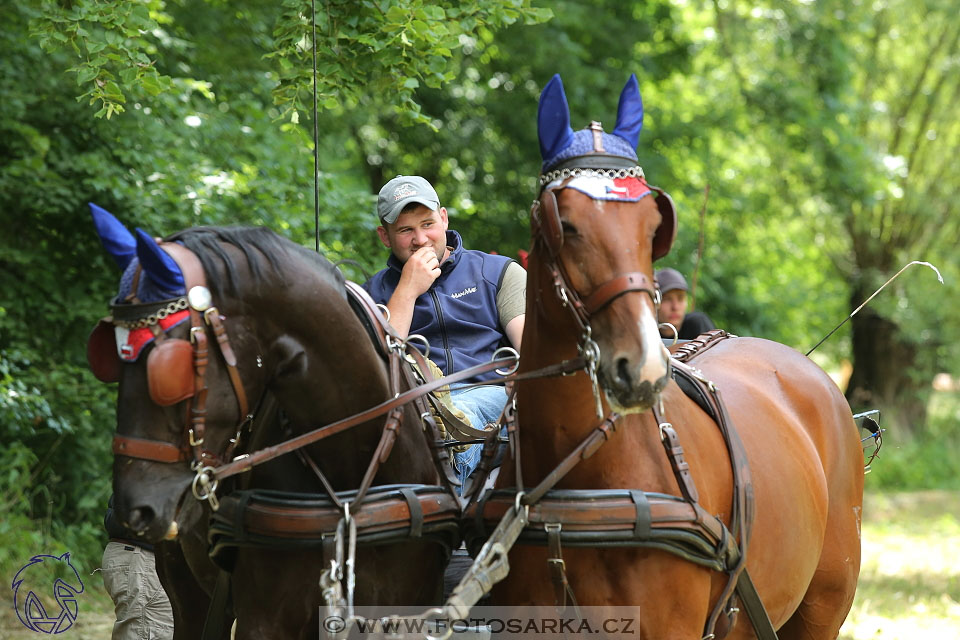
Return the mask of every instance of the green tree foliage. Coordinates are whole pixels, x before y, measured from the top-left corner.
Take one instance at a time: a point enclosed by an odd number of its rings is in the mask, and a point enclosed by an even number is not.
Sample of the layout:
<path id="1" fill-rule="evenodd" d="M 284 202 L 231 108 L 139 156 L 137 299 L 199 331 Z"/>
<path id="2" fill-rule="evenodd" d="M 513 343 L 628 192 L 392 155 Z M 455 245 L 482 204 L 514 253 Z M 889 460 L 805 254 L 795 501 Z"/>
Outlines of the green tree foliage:
<path id="1" fill-rule="evenodd" d="M 952 18 L 955 7 L 948 2 L 893 0 L 887 2 L 747 3 L 714 1 L 714 30 L 753 131 L 783 182 L 799 179 L 803 184 L 785 191 L 831 261 L 830 276 L 849 283 L 847 314 L 859 306 L 872 292 L 910 260 L 927 260 L 943 267 L 949 287 L 942 290 L 929 272 L 907 272 L 897 286 L 852 320 L 853 372 L 847 396 L 855 406 L 883 406 L 902 427 L 923 423 L 929 383 L 936 371 L 957 369 L 957 325 L 930 304 L 957 292 L 955 249 L 960 231 L 950 194 L 959 179 L 949 151 L 956 146 L 960 132 L 956 106 L 960 91 L 957 56 L 960 28 Z"/>
<path id="2" fill-rule="evenodd" d="M 276 60 L 283 47 L 294 47 L 293 58 L 306 65 L 302 47 L 283 40 L 283 23 L 291 16 L 270 3 L 84 2 L 18 4 L 5 9 L 0 36 L 0 214 L 6 232 L 0 242 L 0 462 L 6 470 L 0 478 L 0 545 L 10 556 L 0 557 L 0 564 L 56 543 L 68 544 L 93 564 L 103 535 L 99 525 L 110 489 L 110 439 L 114 423 L 115 390 L 94 380 L 83 361 L 86 335 L 114 293 L 119 274 L 94 235 L 86 203 L 93 201 L 113 212 L 131 228 L 138 226 L 157 236 L 201 224 L 264 224 L 304 244 L 313 244 L 312 155 L 309 128 L 286 119 L 284 67 Z M 357 256 L 357 245 L 373 256 L 373 198 L 360 174 L 344 171 L 339 142 L 332 137 L 321 139 L 318 207 L 322 250 L 333 259 Z M 432 42 L 438 48 L 451 33 L 467 36 L 470 28 L 489 28 L 539 15 L 523 2 L 483 2 L 469 11 L 446 8 L 441 20 L 460 20 Z M 425 78 L 429 70 L 410 55 L 392 62 L 393 73 Z M 332 3 L 348 22 L 352 3 Z M 344 86 L 359 87 L 369 80 L 343 77 Z M 355 4 L 366 12 L 374 3 Z M 395 4 L 415 9 L 419 3 Z"/>

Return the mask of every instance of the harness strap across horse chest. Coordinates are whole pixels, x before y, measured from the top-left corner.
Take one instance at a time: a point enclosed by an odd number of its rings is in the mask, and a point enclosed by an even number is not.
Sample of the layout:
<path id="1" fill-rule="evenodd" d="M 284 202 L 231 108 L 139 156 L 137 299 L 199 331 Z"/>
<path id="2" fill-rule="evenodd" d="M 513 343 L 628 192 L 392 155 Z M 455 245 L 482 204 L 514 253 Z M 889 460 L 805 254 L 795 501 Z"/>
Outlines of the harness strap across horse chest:
<path id="1" fill-rule="evenodd" d="M 732 627 L 736 610 L 730 603 L 735 589 L 761 640 L 776 638 L 776 634 L 745 568 L 746 555 L 753 513 L 753 492 L 744 448 L 731 424 L 718 389 L 697 371 L 678 360 L 672 360 L 675 375 L 696 387 L 708 403 L 726 444 L 734 477 L 734 490 L 730 528 L 699 505 L 697 491 L 675 429 L 654 410 L 654 417 L 660 429 L 661 439 L 683 497 L 633 490 L 556 490 L 551 488 L 581 460 L 587 458 L 613 435 L 618 415 L 612 413 L 595 429 L 536 487 L 525 493 L 520 489 L 492 491 L 468 506 L 464 516 L 467 544 L 475 552 L 491 529 L 514 509 L 517 501 L 528 506 L 525 523 L 517 539 L 522 543 L 547 545 L 550 552 L 549 562 L 558 605 L 563 606 L 571 590 L 566 578 L 561 549 L 563 544 L 578 547 L 608 547 L 639 546 L 667 551 L 696 564 L 728 574 L 728 581 L 705 626 L 704 638 L 722 637 Z M 714 332 L 700 343 L 711 346 L 727 337 L 726 332 Z M 729 617 L 718 636 L 716 632 L 720 616 L 726 610 Z M 697 352 L 696 345 L 684 350 L 683 359 L 689 361 Z"/>

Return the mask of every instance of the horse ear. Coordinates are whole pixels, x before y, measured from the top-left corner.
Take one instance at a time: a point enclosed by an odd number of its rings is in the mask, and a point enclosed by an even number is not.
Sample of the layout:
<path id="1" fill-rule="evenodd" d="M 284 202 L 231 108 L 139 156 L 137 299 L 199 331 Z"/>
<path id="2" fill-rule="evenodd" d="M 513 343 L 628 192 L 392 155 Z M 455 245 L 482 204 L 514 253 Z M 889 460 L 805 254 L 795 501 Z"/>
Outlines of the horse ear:
<path id="1" fill-rule="evenodd" d="M 136 233 L 136 252 L 144 272 L 161 290 L 169 292 L 183 291 L 185 287 L 183 275 L 179 267 L 172 257 L 161 248 L 154 239 L 138 227 Z"/>
<path id="2" fill-rule="evenodd" d="M 621 93 L 618 107 L 616 124 L 612 133 L 629 142 L 634 150 L 637 146 L 639 135 L 643 125 L 643 106 L 635 74 L 631 74 Z"/>
<path id="3" fill-rule="evenodd" d="M 544 161 L 549 160 L 572 143 L 574 134 L 570 124 L 569 110 L 560 75 L 556 73 L 541 92 L 538 110 L 538 133 L 541 156 Z"/>
<path id="4" fill-rule="evenodd" d="M 105 250 L 114 258 L 121 270 L 124 270 L 136 254 L 136 242 L 134 237 L 117 218 L 107 211 L 91 202 L 89 205 L 95 229 Z"/>

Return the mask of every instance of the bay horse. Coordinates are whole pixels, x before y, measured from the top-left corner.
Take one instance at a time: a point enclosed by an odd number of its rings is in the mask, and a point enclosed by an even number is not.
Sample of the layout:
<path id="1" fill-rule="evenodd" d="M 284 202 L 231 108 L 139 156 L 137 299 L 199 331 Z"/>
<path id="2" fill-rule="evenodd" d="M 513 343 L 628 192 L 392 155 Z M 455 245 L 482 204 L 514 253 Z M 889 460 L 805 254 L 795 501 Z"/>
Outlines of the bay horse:
<path id="1" fill-rule="evenodd" d="M 691 360 L 708 390 L 721 389 L 733 439 L 742 441 L 744 468 L 738 471 L 727 451 L 731 446 L 713 419 L 671 378 L 672 362 L 658 332 L 652 262 L 666 254 L 674 240 L 676 219 L 672 203 L 662 191 L 647 184 L 634 154 L 644 114 L 634 75 L 622 91 L 614 133 L 604 133 L 599 123 L 574 133 L 560 77 L 555 75 L 540 96 L 538 127 L 543 163 L 540 194 L 532 213 L 533 240 L 528 263 L 528 294 L 520 373 L 592 352 L 595 369 L 568 377 L 520 381 L 516 392 L 520 466 L 508 455 L 496 487 L 530 487 L 553 475 L 556 490 L 639 490 L 648 496 L 634 497 L 639 529 L 640 499 L 717 518 L 739 540 L 748 572 L 779 638 L 835 639 L 851 606 L 859 573 L 863 459 L 850 409 L 839 389 L 817 365 L 786 345 L 755 338 L 723 339 Z M 492 602 L 517 606 L 562 604 L 570 595 L 581 606 L 629 606 L 637 638 L 755 637 L 750 618 L 730 610 L 730 573 L 709 568 L 652 546 L 562 547 L 566 530 L 555 538 L 555 551 L 543 544 L 517 547 L 509 554 L 510 574 L 493 589 Z M 555 470 L 592 433 L 610 441 L 586 453 L 557 480 Z M 750 486 L 745 491 L 734 485 L 735 475 Z M 672 465 L 664 451 L 672 449 L 677 463 Z M 732 511 L 741 510 L 739 527 Z"/>
<path id="2" fill-rule="evenodd" d="M 342 274 L 326 258 L 262 228 L 194 228 L 174 234 L 161 243 L 138 229 L 134 237 L 110 213 L 91 207 L 102 242 L 124 270 L 119 295 L 111 306 L 112 316 L 95 329 L 87 350 L 98 378 L 119 380 L 114 471 L 115 508 L 118 519 L 147 542 L 179 539 L 194 576 L 208 592 L 213 573 L 206 552 L 207 506 L 219 502 L 211 487 L 197 491 L 198 470 L 229 462 L 236 454 L 289 439 L 312 428 L 351 416 L 396 394 L 395 382 L 367 327 L 353 311 Z M 375 484 L 438 485 L 438 472 L 419 416 L 411 405 L 404 407 L 390 456 L 380 448 L 384 419 L 373 419 L 305 448 L 301 460 L 287 454 L 241 476 L 243 486 L 285 492 L 321 492 L 325 482 L 337 493 L 359 488 L 372 468 Z M 232 576 L 238 638 L 315 637 L 319 634 L 320 575 L 332 558 L 317 544 L 305 546 L 286 549 L 241 546 L 236 553 Z M 358 548 L 356 562 L 356 604 L 379 605 L 431 605 L 440 599 L 447 551 L 439 544 L 423 539 Z M 250 418 L 272 396 L 284 420 L 268 417 L 249 434 Z M 199 628 L 176 628 L 177 637 L 197 637 Z M 184 573 L 183 559 L 172 558 L 170 572 Z M 193 287 L 200 271 L 207 287 Z M 202 353 L 189 341 L 210 345 Z M 376 456 L 380 467 L 368 464 Z M 206 300 L 194 299 L 197 290 Z"/>

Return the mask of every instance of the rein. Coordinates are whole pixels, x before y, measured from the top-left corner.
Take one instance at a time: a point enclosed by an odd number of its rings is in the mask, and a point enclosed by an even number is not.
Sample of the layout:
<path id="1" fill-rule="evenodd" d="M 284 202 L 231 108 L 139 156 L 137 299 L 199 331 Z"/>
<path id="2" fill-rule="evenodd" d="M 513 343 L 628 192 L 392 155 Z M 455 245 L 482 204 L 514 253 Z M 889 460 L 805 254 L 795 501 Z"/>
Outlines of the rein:
<path id="1" fill-rule="evenodd" d="M 212 474 L 219 480 L 247 471 L 255 466 L 338 433 L 395 409 L 446 385 L 457 382 L 513 364 L 515 360 L 513 357 L 505 357 L 475 366 L 415 387 L 360 413 L 320 427 L 279 444 L 261 450 L 214 469 Z M 584 368 L 585 362 L 583 358 L 574 358 L 533 371 L 506 376 L 502 379 L 475 383 L 476 386 L 572 373 Z"/>

